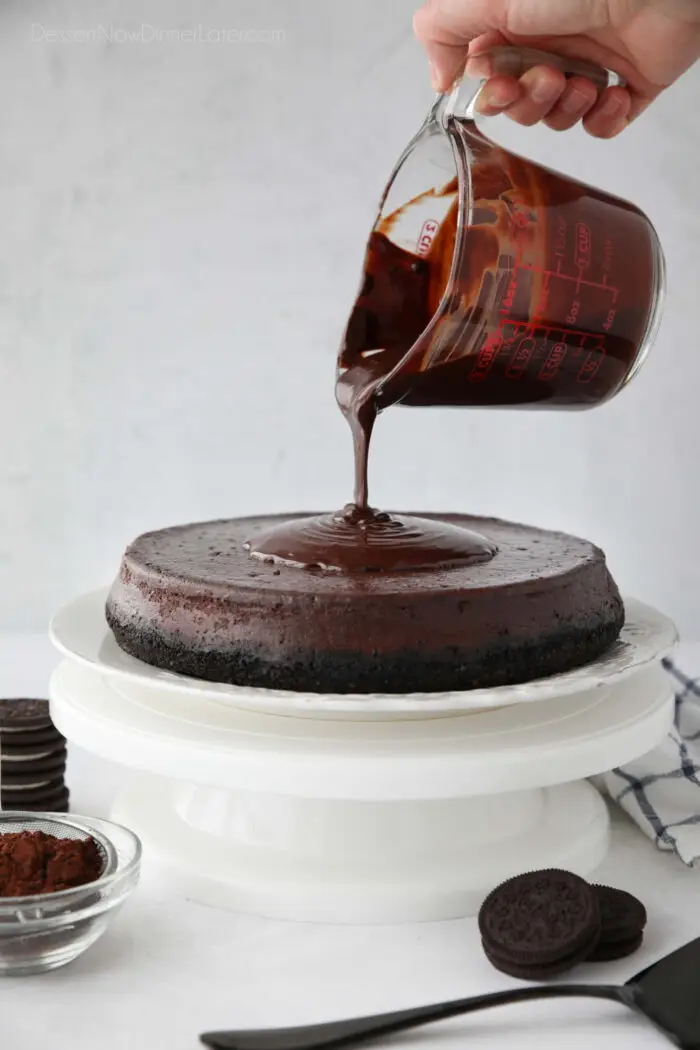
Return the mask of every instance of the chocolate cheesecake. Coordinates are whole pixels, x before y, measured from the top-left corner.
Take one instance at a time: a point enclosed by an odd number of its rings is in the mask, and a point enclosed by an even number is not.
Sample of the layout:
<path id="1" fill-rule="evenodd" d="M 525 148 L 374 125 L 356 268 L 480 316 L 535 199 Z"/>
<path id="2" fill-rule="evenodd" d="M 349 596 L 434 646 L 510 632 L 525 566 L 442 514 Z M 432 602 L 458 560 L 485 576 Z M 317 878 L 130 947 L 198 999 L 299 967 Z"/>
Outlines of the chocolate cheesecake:
<path id="1" fill-rule="evenodd" d="M 344 572 L 253 556 L 256 536 L 267 534 L 271 527 L 297 523 L 302 515 L 251 517 L 178 526 L 142 535 L 127 549 L 106 605 L 107 620 L 121 649 L 158 668 L 204 680 L 248 686 L 317 693 L 405 693 L 467 690 L 522 682 L 569 670 L 598 658 L 617 638 L 624 622 L 624 607 L 601 550 L 586 540 L 498 520 L 454 514 L 424 515 L 424 520 L 457 529 L 474 530 L 488 539 L 496 551 L 489 559 L 474 563 L 380 571 Z"/>

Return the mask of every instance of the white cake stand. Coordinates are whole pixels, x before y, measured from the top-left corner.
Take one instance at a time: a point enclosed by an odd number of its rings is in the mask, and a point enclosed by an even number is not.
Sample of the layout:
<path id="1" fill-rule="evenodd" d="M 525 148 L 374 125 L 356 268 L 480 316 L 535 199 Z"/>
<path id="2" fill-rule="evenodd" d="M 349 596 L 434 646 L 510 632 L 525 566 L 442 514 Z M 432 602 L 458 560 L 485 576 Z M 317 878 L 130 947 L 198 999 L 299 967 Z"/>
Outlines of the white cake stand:
<path id="1" fill-rule="evenodd" d="M 141 835 L 150 863 L 162 865 L 186 896 L 215 906 L 292 920 L 352 923 L 387 923 L 445 919 L 473 913 L 487 891 L 504 878 L 524 870 L 558 865 L 587 875 L 601 862 L 607 850 L 609 831 L 606 804 L 585 778 L 632 760 L 653 748 L 669 729 L 673 706 L 672 685 L 657 662 L 675 646 L 675 628 L 664 616 L 636 602 L 627 602 L 628 623 L 614 659 L 606 658 L 570 676 L 530 683 L 527 688 L 488 690 L 482 698 L 453 693 L 435 706 L 427 698 L 360 698 L 311 697 L 280 715 L 280 694 L 212 686 L 158 673 L 131 659 L 124 665 L 104 621 L 102 594 L 93 594 L 70 605 L 53 621 L 53 638 L 66 657 L 51 681 L 52 714 L 60 730 L 73 742 L 133 770 L 113 815 Z"/>

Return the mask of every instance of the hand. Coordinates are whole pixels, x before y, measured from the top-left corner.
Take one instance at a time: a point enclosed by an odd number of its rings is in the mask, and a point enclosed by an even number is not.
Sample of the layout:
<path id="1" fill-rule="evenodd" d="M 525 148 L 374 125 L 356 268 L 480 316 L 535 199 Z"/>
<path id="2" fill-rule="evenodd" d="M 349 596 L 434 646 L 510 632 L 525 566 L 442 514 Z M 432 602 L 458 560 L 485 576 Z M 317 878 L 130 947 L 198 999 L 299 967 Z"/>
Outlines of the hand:
<path id="1" fill-rule="evenodd" d="M 554 130 L 568 130 L 581 120 L 589 134 L 608 139 L 620 132 L 700 57 L 700 0 L 430 0 L 415 14 L 414 31 L 428 53 L 434 89 L 446 92 L 467 67 L 467 73 L 480 72 L 478 58 L 494 46 L 514 43 L 588 61 L 618 73 L 627 85 L 606 88 L 599 96 L 592 81 L 578 75 L 567 79 L 562 72 L 544 65 L 530 69 L 519 78 L 491 75 L 481 94 L 478 108 L 484 116 L 503 112 L 523 126 L 541 121 Z"/>

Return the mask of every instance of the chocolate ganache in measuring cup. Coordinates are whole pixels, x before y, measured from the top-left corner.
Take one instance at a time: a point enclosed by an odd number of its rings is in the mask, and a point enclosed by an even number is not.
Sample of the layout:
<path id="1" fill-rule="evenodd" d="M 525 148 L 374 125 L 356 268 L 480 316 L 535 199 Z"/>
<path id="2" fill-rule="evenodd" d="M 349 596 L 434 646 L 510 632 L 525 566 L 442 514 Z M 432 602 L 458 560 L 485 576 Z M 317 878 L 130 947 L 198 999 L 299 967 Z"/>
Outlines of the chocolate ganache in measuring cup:
<path id="1" fill-rule="evenodd" d="M 475 563 L 492 558 L 497 548 L 480 534 L 422 519 L 376 512 L 369 506 L 367 473 L 370 436 L 378 413 L 390 405 L 580 409 L 596 406 L 616 395 L 639 369 L 659 325 L 665 266 L 656 233 L 646 216 L 632 204 L 512 154 L 491 142 L 474 123 L 474 92 L 461 83 L 450 96 L 439 96 L 422 128 L 406 149 L 389 181 L 366 250 L 361 287 L 348 323 L 338 361 L 337 400 L 352 429 L 355 457 L 354 501 L 338 513 L 296 521 L 255 538 L 251 552 L 294 564 L 349 571 L 409 569 Z M 598 68 L 522 49 L 500 48 L 491 52 L 492 69 L 502 72 L 550 61 L 573 73 L 586 73 L 597 82 L 608 77 Z"/>

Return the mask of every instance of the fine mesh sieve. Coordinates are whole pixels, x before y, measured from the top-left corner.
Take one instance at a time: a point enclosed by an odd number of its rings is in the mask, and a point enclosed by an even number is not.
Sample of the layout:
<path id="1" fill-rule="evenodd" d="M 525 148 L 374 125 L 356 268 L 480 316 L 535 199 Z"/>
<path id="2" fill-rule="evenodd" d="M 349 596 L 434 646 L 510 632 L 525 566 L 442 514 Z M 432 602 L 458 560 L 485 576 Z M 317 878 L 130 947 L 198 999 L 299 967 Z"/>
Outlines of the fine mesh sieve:
<path id="1" fill-rule="evenodd" d="M 0 815 L 0 836 L 7 834 L 20 833 L 24 831 L 34 832 L 39 831 L 56 838 L 84 841 L 91 837 L 94 841 L 102 862 L 100 877 L 110 874 L 117 869 L 118 861 L 117 851 L 111 841 L 95 829 L 91 828 L 77 820 L 59 815 L 18 811 L 2 811 Z"/>

